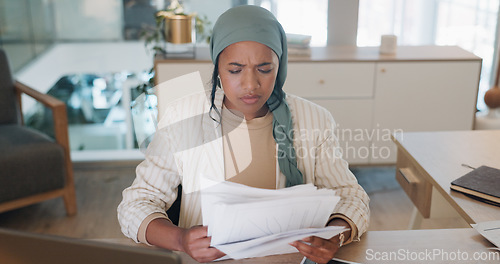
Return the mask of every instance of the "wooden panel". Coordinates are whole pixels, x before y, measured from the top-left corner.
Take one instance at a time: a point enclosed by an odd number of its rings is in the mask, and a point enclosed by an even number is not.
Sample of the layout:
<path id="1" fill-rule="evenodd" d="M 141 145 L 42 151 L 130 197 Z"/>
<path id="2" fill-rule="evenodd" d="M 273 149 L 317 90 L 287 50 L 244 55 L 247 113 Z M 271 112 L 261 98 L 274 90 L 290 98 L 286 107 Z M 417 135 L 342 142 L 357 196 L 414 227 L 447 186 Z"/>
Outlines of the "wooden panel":
<path id="1" fill-rule="evenodd" d="M 425 218 L 429 218 L 430 214 L 431 199 L 432 193 L 432 185 L 428 182 L 415 165 L 402 151 L 398 151 L 397 157 L 398 156 L 396 172 L 396 178 L 399 183 L 410 199 L 411 199 L 415 206 Z"/>
<path id="2" fill-rule="evenodd" d="M 457 46 L 398 46 L 397 54 L 379 54 L 379 47 L 334 46 L 326 46 L 322 47 L 311 47 L 311 56 L 299 56 L 289 55 L 289 63 L 300 62 L 377 62 L 384 61 L 393 62 L 397 61 L 401 62 L 406 61 L 480 61 L 481 58 Z M 205 46 L 196 46 L 196 57 L 195 61 L 211 63 L 209 47 Z M 185 62 L 194 60 L 186 59 L 176 59 L 175 61 Z M 164 59 L 159 56 L 156 61 L 173 61 Z"/>
<path id="3" fill-rule="evenodd" d="M 305 98 L 351 98 L 356 97 L 369 98 L 373 98 L 374 72 L 375 63 L 300 63 L 289 63 L 288 70 L 287 79 L 284 90 Z"/>
<path id="4" fill-rule="evenodd" d="M 334 258 L 360 263 L 450 263 L 456 259 L 457 252 L 460 252 L 462 257 L 465 254 L 470 257 L 478 253 L 488 253 L 487 249 L 494 246 L 490 243 L 473 229 L 468 228 L 466 229 L 411 230 L 385 231 L 369 231 L 364 234 L 359 242 L 354 242 L 340 248 Z M 249 264 L 264 263 L 299 263 L 303 258 L 302 254 L 296 253 L 290 254 L 276 255 L 257 258 L 251 258 L 239 260 L 226 260 L 222 263 L 228 264 L 239 263 Z M 129 239 L 101 239 L 96 241 L 127 245 L 135 247 L 146 247 L 145 245 L 136 243 Z M 183 263 L 191 264 L 198 263 L 185 253 L 175 251 L 181 256 Z M 488 259 L 480 262 L 483 263 L 498 263 L 498 254 L 490 254 Z M 427 253 L 432 251 L 432 255 Z M 472 263 L 467 261 L 463 263 Z"/>
<path id="5" fill-rule="evenodd" d="M 355 242 L 341 248 L 337 253 L 335 257 L 343 260 L 347 260 L 359 263 L 396 263 L 400 264 L 407 263 L 463 263 L 498 263 L 498 254 L 488 260 L 482 261 L 458 261 L 451 256 L 458 252 L 463 253 L 472 258 L 473 254 L 490 252 L 486 249 L 494 246 L 490 243 L 473 229 L 468 228 L 466 229 L 410 230 L 386 231 L 369 231 L 363 236 L 359 242 Z M 433 252 L 432 256 L 426 252 Z M 417 253 L 419 257 L 415 257 Z M 392 255 L 391 259 L 388 258 Z"/>
<path id="6" fill-rule="evenodd" d="M 483 131 L 464 131 L 422 132 L 406 133 L 395 136 L 395 141 L 398 145 L 398 149 L 402 149 L 411 156 L 415 163 L 425 171 L 427 175 L 426 180 L 430 182 L 433 186 L 454 208 L 468 223 L 475 223 L 500 219 L 500 207 L 478 201 L 458 192 L 452 191 L 450 187 L 452 181 L 462 176 L 471 171 L 471 169 L 461 165 L 466 164 L 476 168 L 482 165 L 494 167 L 498 167 L 500 163 L 500 130 L 485 130 Z"/>

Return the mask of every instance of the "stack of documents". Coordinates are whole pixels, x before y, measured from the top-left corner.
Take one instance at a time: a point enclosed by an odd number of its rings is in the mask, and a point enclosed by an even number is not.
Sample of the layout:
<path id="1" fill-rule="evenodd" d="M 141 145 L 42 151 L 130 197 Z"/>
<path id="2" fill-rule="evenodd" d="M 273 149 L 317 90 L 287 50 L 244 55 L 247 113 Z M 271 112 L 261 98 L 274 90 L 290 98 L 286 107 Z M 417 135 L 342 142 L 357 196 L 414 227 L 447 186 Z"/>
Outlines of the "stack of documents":
<path id="1" fill-rule="evenodd" d="M 311 184 L 300 185 L 284 189 L 276 190 L 261 189 L 230 182 L 213 182 L 205 178 L 203 184 L 204 188 L 201 193 L 203 221 L 203 225 L 208 226 L 208 234 L 211 238 L 211 246 L 215 247 L 234 259 L 289 253 L 297 251 L 288 243 L 311 236 L 316 236 L 328 239 L 346 230 L 342 227 L 325 227 L 329 217 L 340 199 L 333 190 L 325 189 L 318 189 Z"/>
<path id="2" fill-rule="evenodd" d="M 310 44 L 311 40 L 311 36 L 307 35 L 297 34 L 286 33 L 288 49 L 288 55 L 291 56 L 309 56 L 311 55 Z"/>

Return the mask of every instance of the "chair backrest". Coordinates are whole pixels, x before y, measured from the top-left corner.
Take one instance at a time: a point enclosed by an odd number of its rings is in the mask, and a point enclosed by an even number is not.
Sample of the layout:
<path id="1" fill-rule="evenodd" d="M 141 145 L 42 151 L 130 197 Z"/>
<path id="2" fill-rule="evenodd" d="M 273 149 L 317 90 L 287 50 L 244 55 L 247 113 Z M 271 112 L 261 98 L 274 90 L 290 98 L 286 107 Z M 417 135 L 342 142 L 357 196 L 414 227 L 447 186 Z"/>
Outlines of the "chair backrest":
<path id="1" fill-rule="evenodd" d="M 19 110 L 16 99 L 13 80 L 8 62 L 5 52 L 0 48 L 0 124 L 15 124 L 19 122 Z"/>

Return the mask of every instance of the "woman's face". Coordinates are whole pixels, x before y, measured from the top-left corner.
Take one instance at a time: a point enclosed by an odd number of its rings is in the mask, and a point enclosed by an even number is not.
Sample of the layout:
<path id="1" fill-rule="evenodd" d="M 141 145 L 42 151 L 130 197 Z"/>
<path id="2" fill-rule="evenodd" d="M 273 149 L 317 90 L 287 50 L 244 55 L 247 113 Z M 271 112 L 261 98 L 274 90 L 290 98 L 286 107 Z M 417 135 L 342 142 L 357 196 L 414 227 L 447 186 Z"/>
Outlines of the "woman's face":
<path id="1" fill-rule="evenodd" d="M 219 63 L 218 70 L 221 80 L 223 89 L 225 94 L 224 103 L 227 108 L 241 112 L 247 120 L 263 116 L 267 113 L 268 109 L 266 102 L 271 95 L 274 87 L 279 65 L 278 58 L 274 51 L 265 45 L 252 41 L 242 41 L 230 45 L 223 50 L 219 56 Z"/>

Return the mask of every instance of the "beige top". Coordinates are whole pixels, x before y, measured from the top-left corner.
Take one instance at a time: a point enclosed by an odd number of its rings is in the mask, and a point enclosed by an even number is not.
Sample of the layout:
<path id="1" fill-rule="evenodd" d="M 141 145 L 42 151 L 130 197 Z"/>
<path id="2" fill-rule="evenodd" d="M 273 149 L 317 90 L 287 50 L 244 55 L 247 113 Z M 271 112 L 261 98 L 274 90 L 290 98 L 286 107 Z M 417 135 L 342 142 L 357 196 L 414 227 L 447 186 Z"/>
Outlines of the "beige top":
<path id="1" fill-rule="evenodd" d="M 276 144 L 272 134 L 273 114 L 269 111 L 265 116 L 248 120 L 229 109 L 224 107 L 222 110 L 222 120 L 223 146 L 225 173 L 226 180 L 257 188 L 276 189 Z"/>

